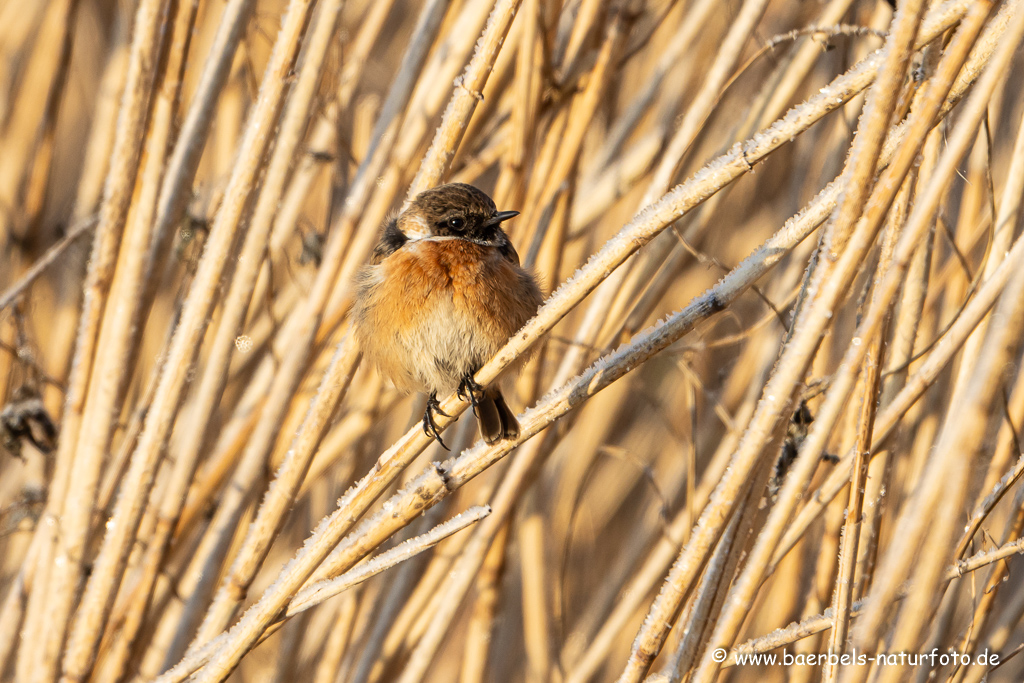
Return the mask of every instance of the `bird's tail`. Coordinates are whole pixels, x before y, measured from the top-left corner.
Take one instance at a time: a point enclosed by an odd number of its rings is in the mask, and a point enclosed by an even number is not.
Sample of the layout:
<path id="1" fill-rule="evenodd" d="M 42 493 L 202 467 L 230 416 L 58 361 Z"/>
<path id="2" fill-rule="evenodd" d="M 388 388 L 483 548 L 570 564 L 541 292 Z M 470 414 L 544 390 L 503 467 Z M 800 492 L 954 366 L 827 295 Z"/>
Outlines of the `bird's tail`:
<path id="1" fill-rule="evenodd" d="M 483 397 L 473 409 L 478 419 L 481 435 L 486 443 L 492 444 L 502 439 L 517 438 L 520 433 L 520 427 L 515 415 L 508 406 L 498 388 L 492 387 L 485 391 Z"/>

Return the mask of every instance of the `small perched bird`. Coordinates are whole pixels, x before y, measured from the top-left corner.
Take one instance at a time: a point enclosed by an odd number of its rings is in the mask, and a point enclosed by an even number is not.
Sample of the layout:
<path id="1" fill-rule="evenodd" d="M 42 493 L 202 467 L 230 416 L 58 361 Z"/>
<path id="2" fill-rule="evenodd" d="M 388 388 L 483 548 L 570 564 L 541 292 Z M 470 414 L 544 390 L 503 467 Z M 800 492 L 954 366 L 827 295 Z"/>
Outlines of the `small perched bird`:
<path id="1" fill-rule="evenodd" d="M 435 414 L 449 416 L 441 411 L 437 395 L 453 392 L 472 403 L 483 439 L 488 443 L 519 436 L 519 425 L 497 386 L 481 387 L 472 377 L 536 312 L 543 298 L 535 278 L 521 267 L 518 254 L 500 224 L 518 215 L 517 211 L 499 211 L 489 196 L 468 184 L 452 183 L 421 192 L 403 213 L 386 221 L 369 265 L 359 273 L 353 315 L 354 333 L 366 357 L 400 390 L 425 392 L 429 396 L 423 418 L 423 430 L 445 447 L 435 421 Z"/>

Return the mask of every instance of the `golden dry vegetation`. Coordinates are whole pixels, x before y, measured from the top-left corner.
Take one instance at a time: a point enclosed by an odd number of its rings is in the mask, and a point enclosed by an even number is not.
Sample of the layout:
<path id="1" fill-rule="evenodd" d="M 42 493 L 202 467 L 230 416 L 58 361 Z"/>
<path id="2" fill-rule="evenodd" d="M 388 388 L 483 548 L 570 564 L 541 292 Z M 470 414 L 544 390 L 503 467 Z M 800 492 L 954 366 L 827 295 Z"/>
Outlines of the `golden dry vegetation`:
<path id="1" fill-rule="evenodd" d="M 0 20 L 0 678 L 16 681 L 509 681 L 571 683 L 590 681 L 1021 681 L 1024 503 L 1020 431 L 1024 426 L 1024 247 L 1018 218 L 1024 189 L 1023 0 L 898 0 L 804 0 L 3 0 Z M 401 396 L 365 364 L 347 334 L 354 273 L 366 261 L 384 217 L 422 190 L 452 180 L 474 183 L 521 216 L 507 225 L 521 256 L 551 294 L 537 315 L 475 378 L 487 385 L 523 352 L 533 352 L 511 400 L 524 427 L 518 441 L 481 445 L 472 415 L 445 421 L 449 455 L 421 431 L 422 396 Z M 743 663 L 749 653 L 803 656 L 826 653 L 891 657 L 863 666 Z M 955 650 L 958 664 L 898 655 Z M 469 405 L 450 395 L 441 407 L 455 417 Z"/>

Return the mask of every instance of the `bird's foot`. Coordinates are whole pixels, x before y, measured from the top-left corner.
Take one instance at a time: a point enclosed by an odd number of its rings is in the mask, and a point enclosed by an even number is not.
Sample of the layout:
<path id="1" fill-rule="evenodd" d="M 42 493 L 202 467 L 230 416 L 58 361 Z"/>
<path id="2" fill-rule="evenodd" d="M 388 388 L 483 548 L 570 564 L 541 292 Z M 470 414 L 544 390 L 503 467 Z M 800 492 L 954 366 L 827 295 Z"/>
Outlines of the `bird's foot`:
<path id="1" fill-rule="evenodd" d="M 440 415 L 446 417 L 452 417 L 442 410 L 436 392 L 431 392 L 427 401 L 422 422 L 423 426 L 423 430 L 426 435 L 434 439 L 446 450 L 451 451 L 443 441 L 440 435 L 440 431 L 435 420 L 435 415 Z"/>
<path id="2" fill-rule="evenodd" d="M 476 382 L 471 373 L 466 373 L 461 380 L 457 390 L 457 397 L 472 404 L 476 408 L 482 400 L 482 395 L 484 391 L 484 387 Z"/>

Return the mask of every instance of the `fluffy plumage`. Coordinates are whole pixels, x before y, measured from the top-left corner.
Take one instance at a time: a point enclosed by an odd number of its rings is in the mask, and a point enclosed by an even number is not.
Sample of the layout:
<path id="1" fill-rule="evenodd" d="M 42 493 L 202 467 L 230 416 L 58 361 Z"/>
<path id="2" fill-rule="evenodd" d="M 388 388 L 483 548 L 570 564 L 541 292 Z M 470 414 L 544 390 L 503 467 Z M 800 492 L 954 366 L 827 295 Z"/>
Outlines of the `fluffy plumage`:
<path id="1" fill-rule="evenodd" d="M 518 435 L 520 428 L 497 386 L 476 392 L 470 378 L 537 310 L 542 296 L 534 278 L 520 266 L 518 255 L 499 224 L 517 213 L 497 211 L 492 199 L 472 186 L 452 183 L 421 193 L 404 213 L 386 223 L 370 265 L 361 271 L 353 314 L 356 336 L 367 358 L 400 390 L 426 392 L 433 398 L 461 389 L 471 391 L 483 438 L 489 443 Z M 432 418 L 430 402 L 423 423 L 429 435 Z"/>

